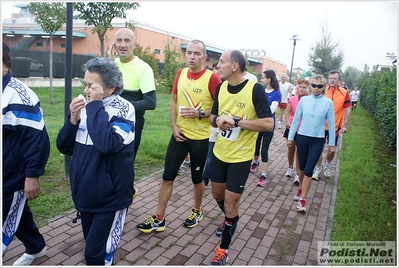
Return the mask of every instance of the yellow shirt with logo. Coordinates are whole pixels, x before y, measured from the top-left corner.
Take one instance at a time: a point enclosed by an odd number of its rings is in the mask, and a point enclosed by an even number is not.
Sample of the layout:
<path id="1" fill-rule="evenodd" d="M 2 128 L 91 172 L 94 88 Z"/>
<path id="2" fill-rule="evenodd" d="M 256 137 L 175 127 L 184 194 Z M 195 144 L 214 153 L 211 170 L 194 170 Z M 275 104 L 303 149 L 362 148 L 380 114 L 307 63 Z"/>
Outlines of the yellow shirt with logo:
<path id="1" fill-rule="evenodd" d="M 257 136 L 258 132 L 251 131 L 238 127 L 224 131 L 220 130 L 213 151 L 216 157 L 220 160 L 227 163 L 236 163 L 248 161 L 252 159 L 254 155 Z M 241 91 L 236 94 L 232 94 L 228 92 L 228 81 L 223 82 L 219 90 L 218 101 L 218 115 L 238 116 L 242 119 L 251 120 L 258 118 L 252 100 L 253 90 L 255 82 L 249 79 L 248 81 Z"/>
<path id="2" fill-rule="evenodd" d="M 208 118 L 181 118 L 179 111 L 180 107 L 191 107 L 197 110 L 210 110 L 213 103 L 213 99 L 209 89 L 208 84 L 213 73 L 208 69 L 199 79 L 191 80 L 187 76 L 189 68 L 184 68 L 181 72 L 178 82 L 177 89 L 177 117 L 176 124 L 183 132 L 186 137 L 193 140 L 201 140 L 209 138 L 210 128 L 210 124 Z"/>

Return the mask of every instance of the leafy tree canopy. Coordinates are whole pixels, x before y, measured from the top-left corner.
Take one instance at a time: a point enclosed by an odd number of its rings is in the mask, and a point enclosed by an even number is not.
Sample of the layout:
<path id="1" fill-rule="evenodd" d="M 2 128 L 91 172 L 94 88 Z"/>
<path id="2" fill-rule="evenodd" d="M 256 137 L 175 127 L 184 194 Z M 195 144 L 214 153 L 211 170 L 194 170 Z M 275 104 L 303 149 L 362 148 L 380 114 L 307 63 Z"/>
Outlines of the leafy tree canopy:
<path id="1" fill-rule="evenodd" d="M 136 9 L 141 6 L 136 2 L 76 2 L 73 8 L 79 12 L 78 18 L 85 20 L 85 25 L 94 26 L 91 33 L 97 33 L 100 41 L 100 46 L 101 56 L 105 56 L 104 45 L 104 41 L 105 35 L 108 29 L 113 29 L 112 20 L 116 18 L 126 19 L 128 15 L 126 12 L 132 9 Z M 126 27 L 135 28 L 131 23 L 127 22 L 125 24 Z"/>
<path id="2" fill-rule="evenodd" d="M 28 10 L 31 14 L 35 16 L 35 21 L 47 34 L 53 35 L 57 31 L 61 29 L 66 22 L 66 7 L 64 3 L 60 2 L 31 2 L 28 6 Z"/>

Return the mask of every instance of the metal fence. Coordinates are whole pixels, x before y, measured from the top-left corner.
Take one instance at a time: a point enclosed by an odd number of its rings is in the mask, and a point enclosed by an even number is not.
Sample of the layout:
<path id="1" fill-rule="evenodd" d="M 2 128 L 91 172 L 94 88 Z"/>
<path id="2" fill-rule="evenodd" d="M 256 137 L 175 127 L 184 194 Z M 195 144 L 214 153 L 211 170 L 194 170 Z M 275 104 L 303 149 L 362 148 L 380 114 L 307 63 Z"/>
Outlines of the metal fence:
<path id="1" fill-rule="evenodd" d="M 46 78 L 49 77 L 50 63 L 49 61 L 50 57 L 50 51 L 38 51 L 19 49 L 11 49 L 12 64 L 11 71 L 14 77 L 21 78 L 38 77 L 42 77 Z M 83 65 L 89 60 L 96 57 L 95 55 L 86 55 L 72 54 L 72 77 L 80 78 L 84 77 L 84 72 Z M 65 60 L 66 54 L 61 52 L 53 52 L 53 78 L 65 78 Z"/>

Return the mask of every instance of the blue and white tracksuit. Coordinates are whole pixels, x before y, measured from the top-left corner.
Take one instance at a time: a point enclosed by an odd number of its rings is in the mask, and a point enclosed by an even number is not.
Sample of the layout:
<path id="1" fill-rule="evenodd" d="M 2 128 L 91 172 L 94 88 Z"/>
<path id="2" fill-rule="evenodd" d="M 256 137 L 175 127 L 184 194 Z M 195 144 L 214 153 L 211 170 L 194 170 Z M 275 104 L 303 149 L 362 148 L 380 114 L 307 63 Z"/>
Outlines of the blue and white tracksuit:
<path id="1" fill-rule="evenodd" d="M 25 181 L 26 177 L 33 178 L 37 178 L 44 174 L 44 169 L 48 159 L 50 151 L 50 141 L 44 123 L 43 114 L 38 97 L 27 85 L 12 77 L 9 72 L 3 77 L 2 100 L 3 164 L 2 172 L 3 176 L 2 184 L 3 202 L 2 248 L 3 256 L 15 235 L 25 246 L 25 252 L 29 254 L 35 254 L 41 251 L 45 246 L 45 242 L 43 237 L 38 230 L 27 202 L 24 190 Z"/>
<path id="2" fill-rule="evenodd" d="M 88 103 L 81 113 L 81 120 L 75 125 L 71 124 L 68 117 L 57 136 L 57 147 L 61 153 L 72 156 L 70 171 L 72 197 L 75 207 L 81 214 L 83 234 L 86 241 L 85 253 L 86 263 L 90 265 L 110 265 L 120 240 L 127 209 L 132 204 L 134 177 L 134 168 L 135 110 L 132 104 L 120 96 L 112 95 L 100 101 L 93 101 Z"/>

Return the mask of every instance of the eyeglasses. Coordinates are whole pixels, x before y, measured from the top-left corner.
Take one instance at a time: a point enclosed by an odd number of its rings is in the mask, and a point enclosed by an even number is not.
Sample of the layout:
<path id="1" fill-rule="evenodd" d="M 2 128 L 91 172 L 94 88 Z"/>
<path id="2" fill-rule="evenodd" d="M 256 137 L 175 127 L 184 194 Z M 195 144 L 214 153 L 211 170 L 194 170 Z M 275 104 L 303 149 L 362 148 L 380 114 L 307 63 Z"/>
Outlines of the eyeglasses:
<path id="1" fill-rule="evenodd" d="M 82 85 L 84 88 L 89 87 L 89 88 L 94 84 L 90 83 L 87 83 L 85 80 L 81 79 L 80 80 L 80 81 Z M 100 84 L 102 86 L 105 84 Z"/>
<path id="2" fill-rule="evenodd" d="M 314 88 L 319 88 L 320 89 L 324 87 L 324 85 L 318 84 L 312 84 L 310 85 Z"/>

